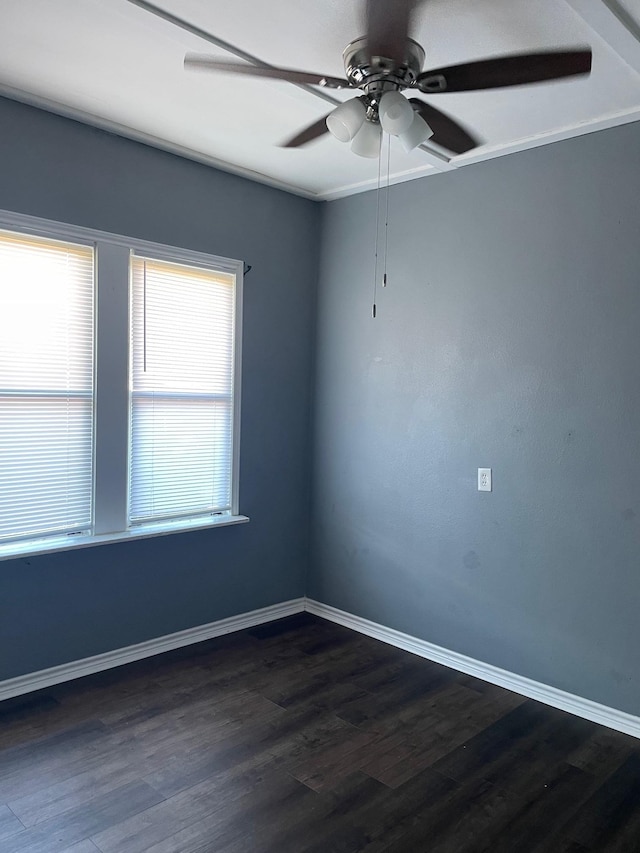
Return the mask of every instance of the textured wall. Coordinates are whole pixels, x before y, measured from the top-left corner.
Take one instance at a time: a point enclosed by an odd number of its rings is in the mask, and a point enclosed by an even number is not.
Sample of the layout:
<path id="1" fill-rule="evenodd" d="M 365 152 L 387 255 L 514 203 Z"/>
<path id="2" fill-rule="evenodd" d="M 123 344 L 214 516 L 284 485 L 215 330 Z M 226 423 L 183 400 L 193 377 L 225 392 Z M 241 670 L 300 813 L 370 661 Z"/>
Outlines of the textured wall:
<path id="1" fill-rule="evenodd" d="M 324 209 L 318 332 L 313 553 L 316 559 L 307 592 L 320 600 L 457 651 L 624 710 L 640 714 L 640 679 L 636 662 L 640 640 L 640 124 L 634 124 L 393 187 L 390 201 L 389 286 L 378 298 L 378 320 L 370 319 L 375 196 L 370 193 L 327 204 Z M 493 468 L 494 493 L 477 492 L 477 467 Z"/>
<path id="2" fill-rule="evenodd" d="M 308 560 L 309 407 L 320 207 L 311 202 L 0 98 L 0 208 L 246 260 L 254 267 L 245 280 L 240 509 L 252 518 L 250 524 L 0 563 L 0 680 L 302 595 Z"/>

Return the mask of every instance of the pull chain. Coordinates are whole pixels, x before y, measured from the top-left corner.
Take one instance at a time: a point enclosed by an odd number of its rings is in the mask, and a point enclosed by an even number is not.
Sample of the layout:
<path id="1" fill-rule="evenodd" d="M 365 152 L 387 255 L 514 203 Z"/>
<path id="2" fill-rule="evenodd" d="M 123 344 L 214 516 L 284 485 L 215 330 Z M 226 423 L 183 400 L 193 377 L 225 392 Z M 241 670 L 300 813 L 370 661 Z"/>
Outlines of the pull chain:
<path id="1" fill-rule="evenodd" d="M 387 152 L 386 175 L 386 200 L 385 223 L 384 265 L 383 287 L 387 287 L 387 268 L 388 246 L 389 207 L 390 183 L 390 160 L 391 136 L 387 134 Z"/>
<path id="2" fill-rule="evenodd" d="M 382 150 L 380 149 L 378 160 L 377 190 L 376 193 L 376 223 L 375 246 L 374 278 L 373 289 L 372 318 L 375 319 L 377 314 L 376 297 L 377 299 L 377 288 L 379 265 L 379 259 L 378 255 L 379 243 L 380 217 L 381 209 L 380 200 L 381 180 Z"/>
<path id="3" fill-rule="evenodd" d="M 146 373 L 147 369 L 147 266 L 146 259 L 143 263 L 143 372 Z"/>
<path id="4" fill-rule="evenodd" d="M 380 241 L 380 228 L 382 200 L 381 196 L 382 184 L 382 158 L 383 154 L 381 145 L 378 161 L 378 169 L 376 199 L 376 221 L 375 256 L 372 315 L 375 320 L 377 313 L 377 295 L 378 277 L 380 269 L 380 259 L 379 255 Z M 389 213 L 390 177 L 390 158 L 391 138 L 387 133 L 387 147 L 385 189 L 384 239 L 382 260 L 383 264 L 382 287 L 386 287 L 388 282 L 387 268 L 388 246 Z"/>

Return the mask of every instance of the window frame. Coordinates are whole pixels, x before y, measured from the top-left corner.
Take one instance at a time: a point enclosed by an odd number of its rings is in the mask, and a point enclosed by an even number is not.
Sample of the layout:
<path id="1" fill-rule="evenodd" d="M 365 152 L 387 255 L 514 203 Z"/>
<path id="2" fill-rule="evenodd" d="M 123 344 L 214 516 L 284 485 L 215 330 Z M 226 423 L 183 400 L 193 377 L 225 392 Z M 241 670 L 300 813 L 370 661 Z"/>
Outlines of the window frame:
<path id="1" fill-rule="evenodd" d="M 94 300 L 94 384 L 93 507 L 91 532 L 6 541 L 0 544 L 0 560 L 98 545 L 106 542 L 139 539 L 191 530 L 242 523 L 250 520 L 239 512 L 240 433 L 243 285 L 244 265 L 242 261 L 36 217 L 0 210 L 0 228 L 25 234 L 75 242 L 93 247 L 95 254 Z M 128 476 L 130 460 L 129 386 L 130 366 L 130 259 L 134 254 L 145 255 L 161 260 L 204 268 L 235 275 L 231 490 L 231 510 L 228 514 L 196 516 L 175 521 L 130 525 L 128 518 Z"/>

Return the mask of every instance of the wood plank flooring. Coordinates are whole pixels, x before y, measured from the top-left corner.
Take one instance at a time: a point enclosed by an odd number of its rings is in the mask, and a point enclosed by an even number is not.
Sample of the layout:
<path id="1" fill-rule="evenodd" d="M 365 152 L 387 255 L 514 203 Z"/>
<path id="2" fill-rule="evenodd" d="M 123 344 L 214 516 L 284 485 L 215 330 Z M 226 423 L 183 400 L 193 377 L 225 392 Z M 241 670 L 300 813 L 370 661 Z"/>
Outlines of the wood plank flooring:
<path id="1" fill-rule="evenodd" d="M 406 853 L 640 853 L 640 742 L 424 660 L 306 614 L 183 649 L 0 704 L 0 853 Z"/>

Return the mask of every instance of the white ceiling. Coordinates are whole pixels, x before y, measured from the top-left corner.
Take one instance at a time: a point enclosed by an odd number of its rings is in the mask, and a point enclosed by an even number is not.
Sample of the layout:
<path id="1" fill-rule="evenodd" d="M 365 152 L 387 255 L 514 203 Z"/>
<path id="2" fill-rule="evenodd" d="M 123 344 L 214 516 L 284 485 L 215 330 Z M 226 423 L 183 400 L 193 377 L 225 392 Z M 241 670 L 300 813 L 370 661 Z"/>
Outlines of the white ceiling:
<path id="1" fill-rule="evenodd" d="M 0 92 L 311 197 L 328 199 L 371 188 L 377 182 L 378 162 L 362 159 L 328 135 L 300 150 L 281 149 L 278 144 L 331 109 L 331 105 L 314 93 L 283 82 L 184 71 L 183 60 L 187 50 L 235 58 L 232 54 L 126 0 L 0 0 Z M 394 139 L 391 148 L 392 181 L 414 178 L 640 118 L 640 0 L 426 0 L 417 11 L 413 35 L 427 51 L 427 68 L 505 53 L 587 44 L 595 53 L 591 77 L 522 88 L 432 96 L 432 103 L 454 116 L 483 140 L 482 147 L 449 162 L 440 154 L 417 151 L 407 156 Z M 346 43 L 363 34 L 362 3 L 356 0 L 153 0 L 157 7 L 265 62 L 344 77 L 341 54 Z M 331 96 L 342 101 L 352 94 L 332 91 Z"/>

